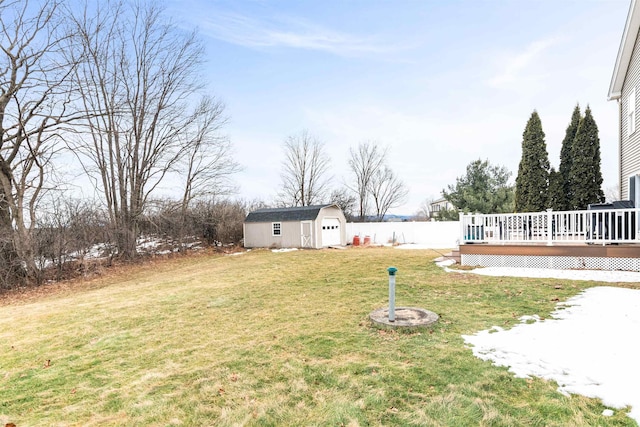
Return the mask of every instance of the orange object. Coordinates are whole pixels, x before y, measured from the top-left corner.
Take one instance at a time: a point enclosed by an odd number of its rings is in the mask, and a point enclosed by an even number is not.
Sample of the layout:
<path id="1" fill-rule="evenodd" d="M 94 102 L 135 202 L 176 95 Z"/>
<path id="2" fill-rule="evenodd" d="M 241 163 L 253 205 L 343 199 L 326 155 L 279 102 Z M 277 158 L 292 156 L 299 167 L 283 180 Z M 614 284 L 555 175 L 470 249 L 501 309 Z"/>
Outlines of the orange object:
<path id="1" fill-rule="evenodd" d="M 368 246 L 371 242 L 370 236 L 365 236 L 364 239 L 363 245 L 366 246 Z"/>
<path id="2" fill-rule="evenodd" d="M 359 246 L 360 244 L 360 237 L 357 235 L 353 237 L 353 246 Z"/>

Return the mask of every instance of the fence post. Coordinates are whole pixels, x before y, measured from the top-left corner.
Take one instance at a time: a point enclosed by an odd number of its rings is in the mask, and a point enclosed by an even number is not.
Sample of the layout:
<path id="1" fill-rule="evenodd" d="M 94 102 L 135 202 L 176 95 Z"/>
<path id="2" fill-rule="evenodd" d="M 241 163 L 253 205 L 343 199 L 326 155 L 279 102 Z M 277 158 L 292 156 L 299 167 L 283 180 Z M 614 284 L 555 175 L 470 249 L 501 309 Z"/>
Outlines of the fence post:
<path id="1" fill-rule="evenodd" d="M 464 227 L 464 222 L 463 220 L 464 214 L 461 210 L 459 213 L 460 234 L 460 244 L 464 244 L 465 240 Z"/>

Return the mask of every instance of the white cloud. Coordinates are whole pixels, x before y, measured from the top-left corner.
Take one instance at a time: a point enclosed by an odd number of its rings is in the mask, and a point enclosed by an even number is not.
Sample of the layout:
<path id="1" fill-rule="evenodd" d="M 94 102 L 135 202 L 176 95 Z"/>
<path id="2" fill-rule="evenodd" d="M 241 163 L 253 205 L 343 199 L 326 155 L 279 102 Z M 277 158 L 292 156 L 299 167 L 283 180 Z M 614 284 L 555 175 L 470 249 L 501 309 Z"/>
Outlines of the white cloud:
<path id="1" fill-rule="evenodd" d="M 299 18 L 289 18 L 265 20 L 261 20 L 235 13 L 216 13 L 213 18 L 200 21 L 202 31 L 211 37 L 241 46 L 253 48 L 281 47 L 321 51 L 343 56 L 349 56 L 357 54 L 379 53 L 393 50 L 391 46 L 381 43 L 370 37 L 362 37 L 326 28 Z"/>
<path id="2" fill-rule="evenodd" d="M 522 85 L 525 81 L 529 84 L 534 83 L 543 79 L 548 75 L 548 70 L 542 72 L 540 64 L 544 59 L 544 54 L 551 48 L 559 42 L 559 38 L 547 38 L 530 43 L 522 52 L 510 54 L 500 60 L 502 71 L 487 81 L 489 86 L 497 88 L 514 85 L 512 84 Z"/>

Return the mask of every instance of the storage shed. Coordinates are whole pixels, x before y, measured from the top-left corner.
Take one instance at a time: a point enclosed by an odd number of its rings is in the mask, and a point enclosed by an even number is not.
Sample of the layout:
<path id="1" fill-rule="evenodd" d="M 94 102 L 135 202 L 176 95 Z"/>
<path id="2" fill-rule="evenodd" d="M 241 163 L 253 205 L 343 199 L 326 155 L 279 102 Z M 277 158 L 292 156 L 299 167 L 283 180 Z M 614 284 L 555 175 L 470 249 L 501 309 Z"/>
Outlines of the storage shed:
<path id="1" fill-rule="evenodd" d="M 333 204 L 298 207 L 261 209 L 249 213 L 244 222 L 244 246 L 248 248 L 261 247 L 290 248 L 320 248 L 332 246 L 346 246 L 346 221 L 343 213 L 337 205 Z"/>

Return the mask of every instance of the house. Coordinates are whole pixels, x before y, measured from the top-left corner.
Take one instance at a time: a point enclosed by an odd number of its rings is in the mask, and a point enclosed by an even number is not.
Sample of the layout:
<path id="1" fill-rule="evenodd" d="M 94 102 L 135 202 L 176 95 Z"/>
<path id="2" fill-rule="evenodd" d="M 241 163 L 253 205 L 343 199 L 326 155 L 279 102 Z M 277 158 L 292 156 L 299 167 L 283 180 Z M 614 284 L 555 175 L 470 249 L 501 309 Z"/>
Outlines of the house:
<path id="1" fill-rule="evenodd" d="M 640 43 L 638 39 L 640 27 L 640 8 L 637 4 L 636 0 L 632 0 L 630 6 L 609 89 L 608 100 L 618 100 L 620 133 L 619 148 L 620 157 L 619 163 L 620 200 L 634 200 L 637 207 L 640 202 L 640 130 L 638 126 L 637 112 L 640 93 Z"/>
<path id="2" fill-rule="evenodd" d="M 449 210 L 454 209 L 454 206 L 448 201 L 444 198 L 440 198 L 430 203 L 429 210 L 430 208 L 429 217 L 435 219 L 440 215 L 440 211 Z"/>
<path id="3" fill-rule="evenodd" d="M 248 248 L 262 247 L 285 248 L 320 248 L 332 246 L 346 246 L 346 221 L 342 210 L 335 204 L 309 206 L 263 209 L 256 210 L 248 214 L 244 223 L 244 246 Z"/>

